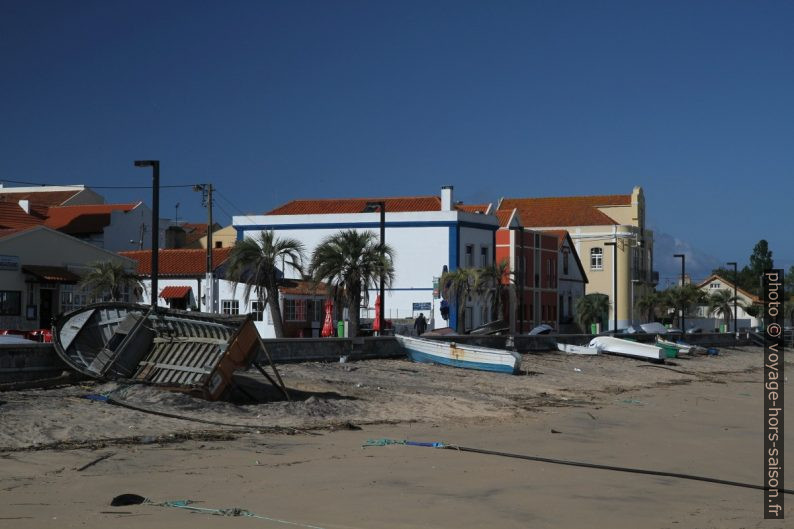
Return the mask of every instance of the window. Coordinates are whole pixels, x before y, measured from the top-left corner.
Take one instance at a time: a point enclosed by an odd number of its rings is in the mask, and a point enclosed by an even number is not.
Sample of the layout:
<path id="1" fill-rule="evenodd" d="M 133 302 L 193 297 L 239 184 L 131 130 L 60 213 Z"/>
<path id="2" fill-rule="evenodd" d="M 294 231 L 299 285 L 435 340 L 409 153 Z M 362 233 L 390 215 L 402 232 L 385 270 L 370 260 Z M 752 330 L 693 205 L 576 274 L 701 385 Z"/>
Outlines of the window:
<path id="1" fill-rule="evenodd" d="M 488 266 L 489 261 L 488 256 L 488 252 L 489 248 L 486 246 L 484 246 L 480 248 L 480 267 L 484 267 Z"/>
<path id="2" fill-rule="evenodd" d="M 285 321 L 306 321 L 306 299 L 285 299 L 284 304 L 284 317 Z"/>
<path id="3" fill-rule="evenodd" d="M 251 308 L 250 312 L 253 316 L 253 321 L 263 321 L 264 312 L 265 304 L 264 302 L 256 301 L 251 301 Z"/>
<path id="4" fill-rule="evenodd" d="M 90 303 L 100 301 L 96 299 L 88 296 L 81 288 L 76 285 L 64 284 L 60 286 L 60 312 L 68 312 L 82 307 Z M 28 304 L 35 304 L 29 300 Z"/>
<path id="5" fill-rule="evenodd" d="M 564 275 L 568 275 L 569 271 L 569 253 L 566 249 L 563 253 L 563 273 Z"/>
<path id="6" fill-rule="evenodd" d="M 0 315 L 7 316 L 17 316 L 21 315 L 21 291 L 0 291 Z"/>
<path id="7" fill-rule="evenodd" d="M 308 300 L 308 312 L 312 322 L 320 322 L 324 321 L 325 312 L 324 309 L 324 300 L 320 299 Z"/>
<path id="8" fill-rule="evenodd" d="M 239 300 L 222 300 L 221 305 L 222 310 L 222 314 L 229 315 L 239 315 Z"/>
<path id="9" fill-rule="evenodd" d="M 472 245 L 466 245 L 465 254 L 465 267 L 473 267 L 474 265 L 474 259 L 473 254 L 474 246 Z"/>
<path id="10" fill-rule="evenodd" d="M 719 282 L 714 282 L 709 285 L 710 289 L 719 289 L 721 285 Z"/>
<path id="11" fill-rule="evenodd" d="M 590 264 L 591 270 L 603 270 L 603 248 L 592 248 L 590 251 Z"/>

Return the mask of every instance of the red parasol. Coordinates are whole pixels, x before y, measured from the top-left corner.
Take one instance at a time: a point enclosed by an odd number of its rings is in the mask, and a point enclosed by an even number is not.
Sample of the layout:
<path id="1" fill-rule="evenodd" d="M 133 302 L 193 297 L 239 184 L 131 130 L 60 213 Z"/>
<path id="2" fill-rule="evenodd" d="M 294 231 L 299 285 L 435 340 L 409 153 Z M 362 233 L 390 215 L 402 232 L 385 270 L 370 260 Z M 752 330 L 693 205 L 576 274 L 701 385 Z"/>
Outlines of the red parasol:
<path id="1" fill-rule="evenodd" d="M 332 319 L 333 307 L 333 301 L 329 299 L 325 303 L 325 315 L 324 324 L 321 333 L 321 337 L 328 337 L 333 335 L 333 323 Z"/>
<path id="2" fill-rule="evenodd" d="M 381 300 L 380 295 L 379 294 L 375 302 L 375 317 L 372 326 L 373 331 L 381 332 L 380 325 Z"/>

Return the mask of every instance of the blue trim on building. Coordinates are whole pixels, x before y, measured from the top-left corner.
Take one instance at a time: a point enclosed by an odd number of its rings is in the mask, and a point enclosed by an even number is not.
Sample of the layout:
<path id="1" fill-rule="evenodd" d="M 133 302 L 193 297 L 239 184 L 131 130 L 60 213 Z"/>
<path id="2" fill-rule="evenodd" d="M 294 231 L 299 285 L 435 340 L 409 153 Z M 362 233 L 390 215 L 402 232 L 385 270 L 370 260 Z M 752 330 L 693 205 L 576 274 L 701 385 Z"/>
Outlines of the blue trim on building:
<path id="1" fill-rule="evenodd" d="M 237 231 L 236 240 L 238 241 L 242 241 L 244 238 L 244 229 L 239 227 L 236 227 L 236 233 Z"/>

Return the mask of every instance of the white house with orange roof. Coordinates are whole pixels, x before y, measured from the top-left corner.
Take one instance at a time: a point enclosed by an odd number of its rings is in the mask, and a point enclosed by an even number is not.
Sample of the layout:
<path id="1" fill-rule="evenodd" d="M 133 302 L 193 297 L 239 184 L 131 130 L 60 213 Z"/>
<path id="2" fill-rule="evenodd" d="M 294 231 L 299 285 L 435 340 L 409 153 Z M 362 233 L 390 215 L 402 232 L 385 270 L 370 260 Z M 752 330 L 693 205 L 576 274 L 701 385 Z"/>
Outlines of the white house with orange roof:
<path id="1" fill-rule="evenodd" d="M 737 326 L 739 330 L 758 326 L 762 322 L 759 318 L 748 314 L 744 308 L 745 306 L 762 305 L 762 300 L 757 296 L 737 286 L 735 290 L 737 299 L 736 312 Z M 709 295 L 722 291 L 727 291 L 733 296 L 734 290 L 734 283 L 716 274 L 713 274 L 697 285 L 698 289 Z M 724 320 L 721 314 L 710 313 L 707 305 L 702 305 L 697 308 L 696 316 L 700 318 L 713 320 L 703 330 L 707 332 L 717 329 Z M 733 312 L 727 330 L 733 333 Z M 700 321 L 701 328 L 708 322 Z"/>
<path id="2" fill-rule="evenodd" d="M 530 229 L 544 231 L 567 230 L 578 254 L 582 259 L 587 275 L 586 293 L 603 293 L 610 297 L 610 313 L 605 326 L 613 329 L 615 318 L 615 305 L 617 301 L 617 328 L 624 328 L 641 320 L 641 315 L 633 309 L 637 301 L 644 293 L 653 289 L 658 281 L 658 274 L 653 271 L 653 232 L 645 228 L 645 198 L 641 187 L 635 187 L 631 194 L 534 198 L 501 198 L 496 210 L 518 210 L 525 226 Z"/>
<path id="3" fill-rule="evenodd" d="M 477 267 L 493 263 L 495 255 L 495 236 L 500 224 L 488 205 L 465 205 L 454 203 L 452 186 L 442 187 L 440 196 L 323 199 L 319 200 L 293 200 L 262 215 L 234 216 L 233 223 L 239 240 L 265 230 L 273 230 L 277 236 L 297 239 L 304 244 L 308 252 L 307 259 L 323 239 L 344 229 L 367 230 L 379 234 L 380 212 L 366 212 L 368 202 L 385 202 L 385 240 L 395 251 L 395 282 L 386 292 L 384 317 L 388 319 L 412 318 L 423 312 L 430 322 L 429 329 L 449 326 L 455 329 L 458 315 L 455 307 L 450 307 L 450 318 L 448 322 L 441 317 L 440 300 L 434 293 L 435 283 L 445 269 L 453 270 L 459 267 Z M 465 310 L 465 328 L 470 329 L 485 323 L 483 312 L 475 299 L 471 310 Z M 362 317 L 373 317 L 377 290 L 370 290 L 361 311 Z"/>

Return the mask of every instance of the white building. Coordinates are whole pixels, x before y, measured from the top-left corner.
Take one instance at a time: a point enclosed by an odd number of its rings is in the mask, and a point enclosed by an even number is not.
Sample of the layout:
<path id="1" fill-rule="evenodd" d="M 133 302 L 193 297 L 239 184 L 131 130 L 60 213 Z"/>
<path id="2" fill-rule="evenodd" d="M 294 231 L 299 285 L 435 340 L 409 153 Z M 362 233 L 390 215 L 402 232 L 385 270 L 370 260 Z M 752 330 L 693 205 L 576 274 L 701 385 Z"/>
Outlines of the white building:
<path id="1" fill-rule="evenodd" d="M 89 294 L 83 291 L 78 284 L 81 277 L 90 267 L 92 263 L 100 261 L 115 261 L 132 269 L 135 265 L 129 259 L 96 247 L 66 234 L 41 226 L 37 226 L 16 230 L 3 230 L 0 234 L 0 329 L 30 330 L 50 327 L 52 318 L 63 312 L 75 309 L 94 301 Z M 127 292 L 124 299 L 130 301 L 132 293 Z"/>
<path id="2" fill-rule="evenodd" d="M 263 215 L 234 216 L 233 221 L 238 240 L 256 235 L 259 231 L 272 230 L 279 237 L 297 239 L 305 245 L 308 258 L 323 239 L 344 229 L 368 230 L 378 234 L 380 227 L 380 211 L 365 212 L 368 203 L 385 201 L 385 240 L 394 250 L 395 281 L 385 294 L 385 319 L 413 318 L 421 312 L 429 319 L 429 329 L 457 325 L 457 309 L 450 306 L 450 321 L 443 320 L 440 311 L 440 300 L 434 293 L 435 282 L 445 268 L 474 267 L 494 263 L 495 235 L 500 223 L 494 215 L 487 213 L 489 205 L 476 206 L 456 204 L 453 199 L 453 187 L 443 187 L 440 196 L 306 200 L 294 200 Z M 370 290 L 361 309 L 361 317 L 373 317 L 377 290 Z M 467 310 L 465 328 L 472 328 L 482 324 L 482 310 Z M 264 336 L 271 336 L 272 328 L 267 326 Z"/>
<path id="3" fill-rule="evenodd" d="M 761 299 L 737 286 L 736 291 L 737 302 L 736 309 L 737 327 L 741 330 L 760 325 L 761 319 L 748 315 L 743 306 L 763 304 Z M 708 312 L 708 306 L 702 305 L 697 307 L 696 316 L 704 320 L 697 322 L 687 317 L 687 323 L 704 327 L 704 331 L 708 332 L 718 328 L 724 321 L 722 315 Z M 735 284 L 714 273 L 696 286 L 708 295 L 721 291 L 728 290 L 732 296 Z M 733 332 L 733 314 L 732 313 L 727 331 Z"/>

